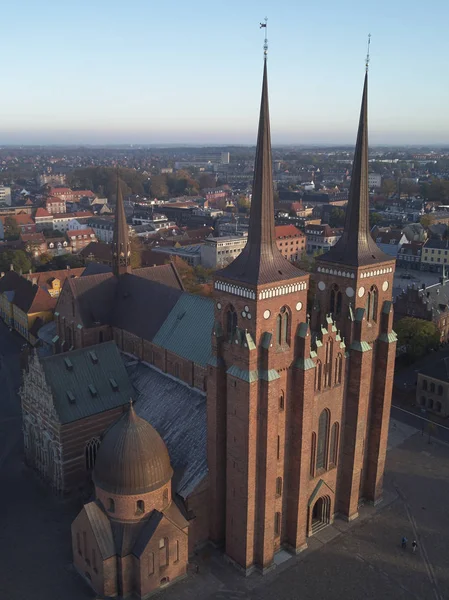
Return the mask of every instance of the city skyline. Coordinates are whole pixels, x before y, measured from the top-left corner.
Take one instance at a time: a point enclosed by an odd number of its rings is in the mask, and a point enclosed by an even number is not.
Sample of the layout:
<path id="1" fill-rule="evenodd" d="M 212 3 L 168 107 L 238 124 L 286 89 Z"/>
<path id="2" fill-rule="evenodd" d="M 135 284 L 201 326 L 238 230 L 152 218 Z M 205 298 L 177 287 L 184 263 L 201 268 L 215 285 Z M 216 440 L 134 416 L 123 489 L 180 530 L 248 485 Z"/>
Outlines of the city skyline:
<path id="1" fill-rule="evenodd" d="M 392 7 L 383 1 L 374 7 L 361 7 L 348 0 L 337 7 L 326 0 L 317 14 L 313 7 L 300 8 L 287 1 L 279 15 L 268 2 L 248 2 L 242 7 L 232 0 L 225 15 L 200 0 L 170 12 L 169 7 L 150 7 L 140 0 L 132 0 L 125 5 L 98 0 L 93 7 L 83 0 L 76 8 L 47 0 L 44 6 L 27 5 L 27 20 L 22 23 L 21 7 L 8 5 L 4 21 L 10 24 L 2 38 L 3 52 L 9 57 L 4 74 L 5 90 L 0 99 L 3 123 L 0 127 L 0 144 L 43 144 L 254 145 L 256 133 L 263 37 L 258 24 L 266 13 L 269 19 L 269 43 L 270 104 L 273 145 L 354 145 L 368 33 L 373 33 L 369 97 L 370 145 L 449 144 L 449 123 L 442 112 L 449 99 L 449 82 L 441 76 L 449 46 L 443 29 L 449 9 L 441 0 L 432 3 L 435 19 L 431 29 L 421 29 L 421 16 L 402 0 Z M 12 24 L 20 21 L 20 33 Z M 59 17 L 56 26 L 53 12 Z"/>

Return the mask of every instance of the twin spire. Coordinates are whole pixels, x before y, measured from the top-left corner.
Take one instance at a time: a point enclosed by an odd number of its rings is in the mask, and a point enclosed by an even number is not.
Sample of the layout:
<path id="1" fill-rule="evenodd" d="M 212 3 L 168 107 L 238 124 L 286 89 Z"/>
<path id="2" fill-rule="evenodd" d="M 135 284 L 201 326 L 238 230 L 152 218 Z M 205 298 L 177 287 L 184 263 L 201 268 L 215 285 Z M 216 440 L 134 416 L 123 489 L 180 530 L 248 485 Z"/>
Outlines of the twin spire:
<path id="1" fill-rule="evenodd" d="M 276 244 L 273 189 L 271 144 L 267 76 L 267 60 L 265 55 L 259 124 L 255 163 L 249 227 L 247 244 L 239 256 L 229 265 L 220 271 L 220 276 L 228 279 L 253 285 L 266 284 L 302 276 L 303 272 L 292 265 L 279 251 Z"/>
<path id="2" fill-rule="evenodd" d="M 123 196 L 121 188 L 119 175 L 117 169 L 117 187 L 116 200 L 115 217 L 113 238 L 112 247 L 112 264 L 114 276 L 118 276 L 126 272 L 131 273 L 131 250 L 124 206 Z"/>

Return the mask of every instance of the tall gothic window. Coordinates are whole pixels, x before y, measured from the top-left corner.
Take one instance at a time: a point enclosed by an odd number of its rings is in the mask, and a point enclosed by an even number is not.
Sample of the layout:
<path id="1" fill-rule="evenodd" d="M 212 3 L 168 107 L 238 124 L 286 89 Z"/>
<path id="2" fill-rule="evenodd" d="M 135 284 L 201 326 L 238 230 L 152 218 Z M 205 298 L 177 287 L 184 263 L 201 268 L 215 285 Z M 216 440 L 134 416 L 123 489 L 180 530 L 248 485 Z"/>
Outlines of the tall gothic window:
<path id="1" fill-rule="evenodd" d="M 342 383 L 342 374 L 343 360 L 342 355 L 340 352 L 335 359 L 334 366 L 335 371 L 334 372 L 334 384 L 337 385 Z"/>
<path id="2" fill-rule="evenodd" d="M 237 326 L 237 314 L 234 307 L 230 305 L 227 312 L 227 334 L 228 338 L 231 338 L 235 333 Z"/>
<path id="3" fill-rule="evenodd" d="M 276 496 L 281 496 L 282 492 L 282 478 L 280 477 L 279 476 L 276 480 Z"/>
<path id="4" fill-rule="evenodd" d="M 331 338 L 326 344 L 326 350 L 324 370 L 324 375 L 323 386 L 324 388 L 332 386 L 332 369 L 333 343 Z"/>
<path id="5" fill-rule="evenodd" d="M 92 438 L 87 444 L 85 448 L 85 463 L 87 472 L 93 469 L 95 463 L 96 457 L 97 452 L 100 444 L 100 441 L 96 438 Z"/>
<path id="6" fill-rule="evenodd" d="M 316 364 L 315 373 L 315 391 L 319 391 L 321 390 L 322 378 L 322 365 L 321 361 L 318 360 Z"/>
<path id="7" fill-rule="evenodd" d="M 340 316 L 342 307 L 342 295 L 338 285 L 334 284 L 332 287 L 330 297 L 330 313 L 335 317 Z"/>
<path id="8" fill-rule="evenodd" d="M 280 312 L 277 317 L 276 322 L 276 340 L 278 345 L 284 345 L 288 344 L 289 340 L 289 329 L 290 325 L 289 312 L 286 306 L 281 308 Z"/>
<path id="9" fill-rule="evenodd" d="M 338 456 L 339 432 L 339 423 L 335 422 L 332 426 L 330 438 L 330 463 L 336 466 L 337 462 Z"/>
<path id="10" fill-rule="evenodd" d="M 329 426 L 329 411 L 326 409 L 324 409 L 321 414 L 319 418 L 318 431 L 317 448 L 316 469 L 322 469 L 326 468 L 326 452 L 328 444 Z"/>
<path id="11" fill-rule="evenodd" d="M 314 431 L 312 434 L 311 446 L 310 465 L 310 475 L 312 478 L 315 474 L 316 451 L 316 434 Z"/>
<path id="12" fill-rule="evenodd" d="M 168 565 L 169 561 L 169 544 L 168 539 L 169 538 L 165 537 L 159 540 L 159 565 L 160 567 L 164 567 Z"/>
<path id="13" fill-rule="evenodd" d="M 378 301 L 378 292 L 376 286 L 372 285 L 370 289 L 367 296 L 366 305 L 366 317 L 367 321 L 377 321 Z"/>

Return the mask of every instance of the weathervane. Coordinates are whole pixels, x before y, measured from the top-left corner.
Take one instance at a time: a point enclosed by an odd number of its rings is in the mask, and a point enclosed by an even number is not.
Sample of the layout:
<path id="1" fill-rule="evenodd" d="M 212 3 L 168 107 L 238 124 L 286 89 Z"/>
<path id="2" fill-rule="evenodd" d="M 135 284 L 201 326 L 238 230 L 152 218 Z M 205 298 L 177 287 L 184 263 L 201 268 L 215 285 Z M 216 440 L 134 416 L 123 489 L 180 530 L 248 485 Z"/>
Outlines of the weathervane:
<path id="1" fill-rule="evenodd" d="M 260 23 L 260 28 L 265 28 L 265 32 L 264 45 L 263 47 L 264 51 L 264 56 L 267 57 L 268 49 L 267 29 L 267 23 L 268 19 L 266 16 L 264 20 L 265 21 L 264 23 Z"/>
<path id="2" fill-rule="evenodd" d="M 371 34 L 368 34 L 368 38 L 367 53 L 365 66 L 366 68 L 366 72 L 368 72 L 370 59 L 370 46 Z"/>

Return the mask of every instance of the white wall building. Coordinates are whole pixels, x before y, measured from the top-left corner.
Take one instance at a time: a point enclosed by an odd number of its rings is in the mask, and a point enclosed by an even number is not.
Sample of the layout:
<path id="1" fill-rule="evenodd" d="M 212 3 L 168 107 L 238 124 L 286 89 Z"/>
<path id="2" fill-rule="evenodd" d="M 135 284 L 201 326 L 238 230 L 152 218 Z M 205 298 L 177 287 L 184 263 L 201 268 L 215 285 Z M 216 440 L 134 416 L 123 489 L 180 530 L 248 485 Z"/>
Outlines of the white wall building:
<path id="1" fill-rule="evenodd" d="M 368 176 L 368 184 L 369 188 L 380 188 L 382 183 L 382 178 L 381 174 L 375 173 L 369 173 Z"/>
<path id="2" fill-rule="evenodd" d="M 225 236 L 227 237 L 212 238 L 214 237 L 207 238 L 201 248 L 201 264 L 206 268 L 212 268 L 223 267 L 231 262 L 241 253 L 247 242 L 247 237 L 239 236 Z"/>
<path id="3" fill-rule="evenodd" d="M 5 204 L 9 206 L 11 205 L 11 188 L 0 185 L 0 204 Z"/>
<path id="4" fill-rule="evenodd" d="M 88 220 L 87 225 L 93 229 L 98 240 L 107 243 L 112 243 L 113 236 L 114 230 L 114 221 L 109 219 L 93 218 Z"/>

